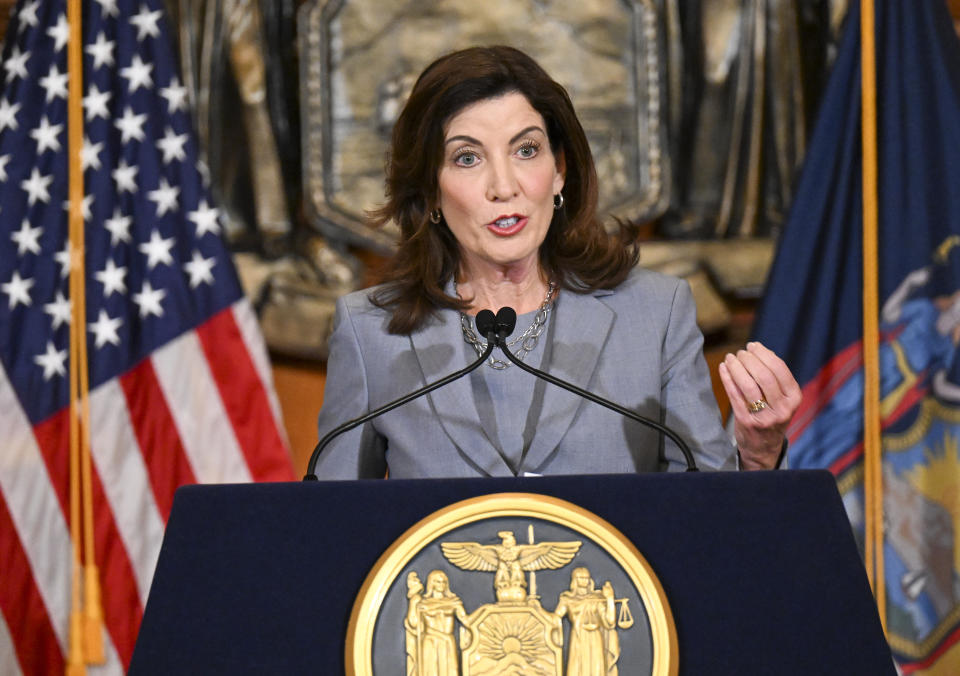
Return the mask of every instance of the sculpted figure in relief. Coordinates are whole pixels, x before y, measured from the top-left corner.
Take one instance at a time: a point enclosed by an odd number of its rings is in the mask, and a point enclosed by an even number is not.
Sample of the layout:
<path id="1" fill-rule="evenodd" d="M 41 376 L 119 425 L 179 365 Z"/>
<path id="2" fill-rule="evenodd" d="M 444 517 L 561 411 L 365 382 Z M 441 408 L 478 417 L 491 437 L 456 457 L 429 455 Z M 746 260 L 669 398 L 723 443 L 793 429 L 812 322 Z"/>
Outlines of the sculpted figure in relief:
<path id="1" fill-rule="evenodd" d="M 561 592 L 555 613 L 559 617 L 566 617 L 570 624 L 566 676 L 618 676 L 617 664 L 620 653 L 619 637 L 616 631 L 617 623 L 616 603 L 612 586 L 609 581 L 604 584 L 601 591 L 597 591 L 589 570 L 580 566 L 572 571 L 569 591 Z"/>
<path id="2" fill-rule="evenodd" d="M 442 570 L 433 570 L 428 574 L 425 590 L 416 572 L 411 572 L 407 577 L 408 593 L 408 610 L 405 622 L 407 654 L 407 676 L 459 676 L 459 652 L 454 635 L 455 621 L 459 620 L 462 626 L 467 622 L 467 616 L 460 598 L 450 590 L 447 576 Z M 467 630 L 461 627 L 462 636 Z"/>

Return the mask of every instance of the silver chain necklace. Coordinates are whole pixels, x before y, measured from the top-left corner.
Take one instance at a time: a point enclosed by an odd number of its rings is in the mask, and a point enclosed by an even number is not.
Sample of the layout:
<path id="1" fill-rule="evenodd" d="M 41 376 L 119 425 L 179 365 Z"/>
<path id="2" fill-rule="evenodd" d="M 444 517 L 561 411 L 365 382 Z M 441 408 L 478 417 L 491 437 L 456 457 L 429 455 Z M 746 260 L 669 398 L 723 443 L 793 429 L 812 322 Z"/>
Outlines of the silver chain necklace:
<path id="1" fill-rule="evenodd" d="M 544 331 L 553 302 L 554 295 L 556 290 L 556 282 L 550 281 L 544 300 L 539 307 L 531 324 L 521 335 L 505 343 L 510 349 L 519 343 L 520 347 L 513 353 L 520 361 L 536 347 L 540 336 Z M 482 355 L 487 346 L 487 342 L 479 339 L 473 330 L 472 320 L 462 311 L 460 315 L 461 326 L 465 341 L 474 348 L 478 356 Z M 492 369 L 501 370 L 511 366 L 510 362 L 490 356 L 487 363 Z M 459 297 L 456 281 L 454 283 L 454 293 Z"/>

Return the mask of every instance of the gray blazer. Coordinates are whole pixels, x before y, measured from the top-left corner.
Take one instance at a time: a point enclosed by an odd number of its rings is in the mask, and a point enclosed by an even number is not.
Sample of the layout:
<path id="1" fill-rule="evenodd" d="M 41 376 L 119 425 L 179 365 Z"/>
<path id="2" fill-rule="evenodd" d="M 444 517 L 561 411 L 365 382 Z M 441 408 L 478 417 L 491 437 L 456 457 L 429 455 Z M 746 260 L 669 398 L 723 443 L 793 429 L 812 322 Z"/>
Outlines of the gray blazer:
<path id="1" fill-rule="evenodd" d="M 702 350 L 702 336 L 695 323 L 695 306 L 686 282 L 639 268 L 619 288 L 582 295 L 562 290 L 548 320 L 552 324 L 540 339 L 549 338 L 551 359 L 541 367 L 554 375 L 670 426 L 688 442 L 701 469 L 736 469 L 736 452 L 722 426 Z M 319 479 L 350 479 L 389 476 L 395 478 L 511 476 L 514 472 L 482 429 L 470 382 L 471 374 L 340 436 L 326 448 L 316 469 Z M 466 366 L 475 356 L 464 344 L 457 312 L 445 310 L 409 337 L 387 334 L 388 314 L 369 303 L 369 290 L 348 294 L 338 301 L 319 427 L 320 437 L 336 426 Z M 555 386 L 546 385 L 538 424 L 517 473 L 552 474 L 626 473 L 684 469 L 683 457 L 676 445 L 649 428 Z M 514 378 L 534 377 L 511 366 Z M 530 408 L 529 400 L 517 404 Z"/>

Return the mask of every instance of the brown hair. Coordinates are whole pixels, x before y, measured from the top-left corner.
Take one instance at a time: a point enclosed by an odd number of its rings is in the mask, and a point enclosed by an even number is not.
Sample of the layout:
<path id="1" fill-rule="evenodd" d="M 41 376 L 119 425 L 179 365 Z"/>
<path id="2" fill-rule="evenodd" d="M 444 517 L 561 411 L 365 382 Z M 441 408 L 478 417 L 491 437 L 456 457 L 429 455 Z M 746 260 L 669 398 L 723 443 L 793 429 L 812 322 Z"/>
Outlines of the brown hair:
<path id="1" fill-rule="evenodd" d="M 433 224 L 428 216 L 439 200 L 438 177 L 443 155 L 444 126 L 451 118 L 472 103 L 519 91 L 543 118 L 553 155 L 565 163 L 564 204 L 555 214 L 540 250 L 540 263 L 548 279 L 556 281 L 559 286 L 580 293 L 614 287 L 624 280 L 639 258 L 638 226 L 619 222 L 619 237 L 610 237 L 596 215 L 598 197 L 597 176 L 588 142 L 565 89 L 551 78 L 529 55 L 509 46 L 466 48 L 437 59 L 421 73 L 394 127 L 390 154 L 386 169 L 387 204 L 370 215 L 378 226 L 392 219 L 399 225 L 401 234 L 398 249 L 384 273 L 385 285 L 372 296 L 372 303 L 393 313 L 387 329 L 393 334 L 410 334 L 441 308 L 464 310 L 469 304 L 445 293 L 444 286 L 459 267 L 459 245 L 445 223 Z"/>

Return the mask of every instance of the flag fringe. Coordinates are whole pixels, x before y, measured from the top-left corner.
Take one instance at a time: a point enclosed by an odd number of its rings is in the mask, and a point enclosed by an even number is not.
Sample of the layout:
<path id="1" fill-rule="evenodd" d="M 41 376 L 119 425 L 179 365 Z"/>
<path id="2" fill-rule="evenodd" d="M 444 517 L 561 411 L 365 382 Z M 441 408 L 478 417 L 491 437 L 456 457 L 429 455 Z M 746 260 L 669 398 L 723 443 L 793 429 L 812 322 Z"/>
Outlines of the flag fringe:
<path id="1" fill-rule="evenodd" d="M 87 664 L 102 664 L 106 663 L 102 633 L 103 617 L 98 567 L 88 563 L 84 568 L 84 608 L 83 647 L 84 659 Z"/>
<path id="2" fill-rule="evenodd" d="M 65 669 L 66 676 L 85 676 L 86 672 L 83 650 L 83 616 L 80 607 L 80 578 L 79 559 L 75 555 L 72 579 L 72 601 L 69 622 L 68 654 Z M 75 543 L 79 541 L 75 539 Z"/>

